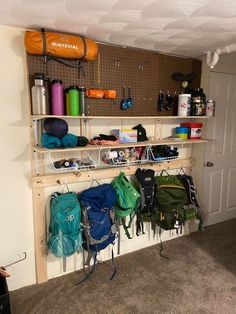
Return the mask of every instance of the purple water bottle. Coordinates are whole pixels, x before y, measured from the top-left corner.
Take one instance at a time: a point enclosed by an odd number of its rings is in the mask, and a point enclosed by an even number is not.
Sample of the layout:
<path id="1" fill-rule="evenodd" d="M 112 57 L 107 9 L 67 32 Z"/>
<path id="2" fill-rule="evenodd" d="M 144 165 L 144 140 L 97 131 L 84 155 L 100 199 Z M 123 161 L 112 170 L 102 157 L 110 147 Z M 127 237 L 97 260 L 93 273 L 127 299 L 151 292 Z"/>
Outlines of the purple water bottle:
<path id="1" fill-rule="evenodd" d="M 52 111 L 52 115 L 64 115 L 64 88 L 61 80 L 54 80 L 52 81 L 51 90 L 51 97 Z"/>

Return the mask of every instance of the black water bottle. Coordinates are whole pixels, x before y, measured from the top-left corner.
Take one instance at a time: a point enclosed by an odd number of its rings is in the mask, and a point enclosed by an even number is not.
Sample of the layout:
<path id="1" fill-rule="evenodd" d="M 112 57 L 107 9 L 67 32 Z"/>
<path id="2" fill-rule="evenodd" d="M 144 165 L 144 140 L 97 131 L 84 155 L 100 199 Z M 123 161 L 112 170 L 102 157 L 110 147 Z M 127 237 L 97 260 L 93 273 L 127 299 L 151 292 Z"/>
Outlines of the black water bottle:
<path id="1" fill-rule="evenodd" d="M 80 111 L 80 115 L 83 116 L 87 116 L 88 112 L 87 111 L 86 96 L 86 88 L 84 87 L 79 87 L 79 95 Z"/>

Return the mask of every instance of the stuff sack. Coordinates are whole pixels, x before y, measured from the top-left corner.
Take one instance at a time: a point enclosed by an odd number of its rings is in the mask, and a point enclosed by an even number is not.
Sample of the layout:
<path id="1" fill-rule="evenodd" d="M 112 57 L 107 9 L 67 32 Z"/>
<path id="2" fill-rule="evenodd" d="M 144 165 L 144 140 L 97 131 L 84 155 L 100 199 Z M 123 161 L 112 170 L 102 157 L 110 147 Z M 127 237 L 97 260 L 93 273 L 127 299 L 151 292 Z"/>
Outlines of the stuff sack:
<path id="1" fill-rule="evenodd" d="M 139 205 L 140 199 L 140 195 L 133 185 L 128 180 L 123 172 L 121 172 L 118 177 L 117 177 L 112 181 L 112 185 L 115 189 L 117 198 L 115 206 L 115 214 L 121 221 L 126 234 L 129 239 L 131 238 L 130 234 L 128 230 L 131 226 L 134 216 L 135 218 L 136 211 Z M 125 220 L 129 215 L 129 222 L 127 225 Z"/>
<path id="2" fill-rule="evenodd" d="M 98 48 L 97 44 L 93 41 L 89 39 L 82 36 L 78 36 L 74 35 L 60 33 L 40 31 L 26 31 L 24 41 L 26 51 L 30 54 L 55 57 L 61 58 L 72 59 L 83 59 L 88 61 L 92 61 L 96 59 L 98 52 Z"/>
<path id="3" fill-rule="evenodd" d="M 187 193 L 185 188 L 176 175 L 168 175 L 164 176 L 162 174 L 156 177 L 156 198 L 157 210 L 156 223 L 162 228 L 166 230 L 176 229 L 177 230 L 182 226 L 185 220 L 184 211 L 184 206 L 187 200 Z"/>
<path id="4" fill-rule="evenodd" d="M 63 258 L 69 256 L 82 249 L 82 243 L 81 220 L 81 208 L 76 193 L 70 192 L 63 194 L 57 192 L 52 194 L 50 202 L 50 215 L 49 234 L 48 247 L 51 252 L 57 257 Z"/>

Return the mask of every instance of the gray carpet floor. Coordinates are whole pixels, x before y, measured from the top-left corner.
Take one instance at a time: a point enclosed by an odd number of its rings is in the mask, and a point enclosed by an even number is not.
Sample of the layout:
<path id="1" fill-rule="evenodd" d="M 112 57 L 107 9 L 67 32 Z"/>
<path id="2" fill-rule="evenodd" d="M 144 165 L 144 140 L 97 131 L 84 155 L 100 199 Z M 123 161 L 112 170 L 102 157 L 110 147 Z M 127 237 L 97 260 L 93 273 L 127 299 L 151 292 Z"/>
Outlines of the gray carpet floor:
<path id="1" fill-rule="evenodd" d="M 65 314 L 124 313 L 169 313 L 173 314 L 194 313 L 203 314 L 207 313 L 232 314 L 236 313 L 236 220 L 231 220 L 213 226 L 207 227 L 204 232 L 199 232 L 164 243 L 164 253 L 171 259 L 165 260 L 159 256 L 159 245 L 154 246 L 117 258 L 116 263 L 118 267 L 118 271 L 113 281 L 108 280 L 112 270 L 109 262 L 98 265 L 90 280 L 78 286 L 73 286 L 82 276 L 82 272 L 76 272 L 54 279 L 42 284 L 27 287 L 11 292 L 12 314 Z"/>

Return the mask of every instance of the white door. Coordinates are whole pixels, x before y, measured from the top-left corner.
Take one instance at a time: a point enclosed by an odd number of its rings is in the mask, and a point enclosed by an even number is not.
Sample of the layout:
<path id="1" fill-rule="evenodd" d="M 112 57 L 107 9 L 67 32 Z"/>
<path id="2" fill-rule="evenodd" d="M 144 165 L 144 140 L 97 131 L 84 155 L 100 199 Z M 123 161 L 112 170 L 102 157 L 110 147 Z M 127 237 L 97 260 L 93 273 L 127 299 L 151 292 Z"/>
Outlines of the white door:
<path id="1" fill-rule="evenodd" d="M 207 120 L 207 131 L 206 138 L 211 138 L 217 140 L 212 144 L 206 144 L 205 149 L 205 162 L 203 182 L 203 201 L 204 207 L 207 212 L 207 217 L 206 224 L 213 224 L 218 222 L 236 217 L 236 76 L 234 75 L 219 73 L 211 73 L 210 77 L 209 94 L 210 99 L 214 99 L 216 102 L 216 114 L 215 118 Z"/>

